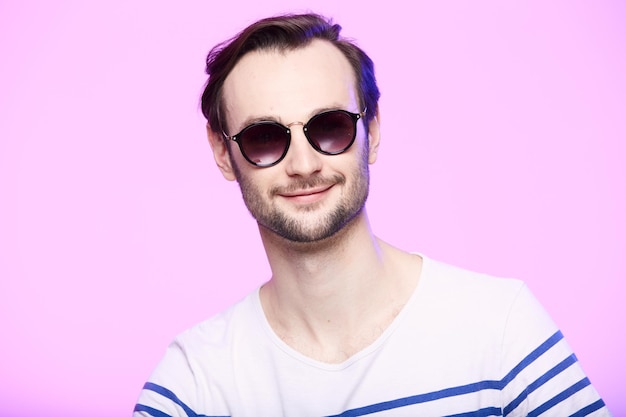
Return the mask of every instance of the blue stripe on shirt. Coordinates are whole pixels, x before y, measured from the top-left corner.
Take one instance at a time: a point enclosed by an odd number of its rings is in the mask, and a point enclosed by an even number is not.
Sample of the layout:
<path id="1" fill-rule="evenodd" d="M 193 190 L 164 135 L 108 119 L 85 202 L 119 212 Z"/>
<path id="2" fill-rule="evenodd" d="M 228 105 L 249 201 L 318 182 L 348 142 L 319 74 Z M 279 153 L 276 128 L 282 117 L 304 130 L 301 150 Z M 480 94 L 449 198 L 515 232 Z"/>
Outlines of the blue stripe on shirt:
<path id="1" fill-rule="evenodd" d="M 498 416 L 502 416 L 501 409 L 497 407 L 488 407 L 480 410 L 446 416 L 447 417 L 483 417 Z"/>
<path id="2" fill-rule="evenodd" d="M 181 400 L 170 390 L 164 387 L 147 381 L 143 388 L 149 390 L 153 391 L 169 399 L 173 402 L 181 407 L 185 412 L 188 417 L 211 417 L 195 413 L 194 411 Z M 154 417 L 170 417 L 164 413 L 161 415 L 155 414 Z M 139 403 L 137 406 L 146 407 L 140 404 Z M 162 413 L 162 412 L 152 409 L 157 412 Z M 219 417 L 218 415 L 213 417 Z"/>
<path id="3" fill-rule="evenodd" d="M 136 404 L 136 405 L 133 411 L 136 412 L 145 412 L 149 414 L 150 416 L 155 417 L 171 417 L 170 415 L 163 412 L 154 408 L 141 404 Z"/>
<path id="4" fill-rule="evenodd" d="M 577 362 L 576 356 L 572 354 L 541 376 L 527 387 L 522 393 L 504 408 L 504 416 L 506 416 L 510 413 L 526 399 L 529 394 L 533 392 L 551 379 L 572 365 Z"/>
<path id="5" fill-rule="evenodd" d="M 563 339 L 563 334 L 559 331 L 558 331 L 543 343 L 528 355 L 516 366 L 502 379 L 503 387 L 507 385 L 511 381 L 523 370 L 527 367 L 538 358 Z"/>
<path id="6" fill-rule="evenodd" d="M 571 415 L 570 417 L 583 417 L 588 415 L 595 411 L 596 411 L 605 406 L 604 400 L 600 399 L 595 402 L 585 407 L 579 411 Z"/>
<path id="7" fill-rule="evenodd" d="M 528 417 L 535 417 L 541 414 L 564 400 L 568 398 L 577 392 L 590 385 L 590 380 L 586 377 L 576 383 L 560 393 L 534 410 L 528 413 Z"/>
<path id="8" fill-rule="evenodd" d="M 480 391 L 487 389 L 499 389 L 500 381 L 481 381 L 481 382 L 455 387 L 449 388 L 434 392 L 417 395 L 380 403 L 345 411 L 342 413 L 331 417 L 347 417 L 360 416 L 416 404 L 428 402 L 448 397 L 452 397 Z"/>

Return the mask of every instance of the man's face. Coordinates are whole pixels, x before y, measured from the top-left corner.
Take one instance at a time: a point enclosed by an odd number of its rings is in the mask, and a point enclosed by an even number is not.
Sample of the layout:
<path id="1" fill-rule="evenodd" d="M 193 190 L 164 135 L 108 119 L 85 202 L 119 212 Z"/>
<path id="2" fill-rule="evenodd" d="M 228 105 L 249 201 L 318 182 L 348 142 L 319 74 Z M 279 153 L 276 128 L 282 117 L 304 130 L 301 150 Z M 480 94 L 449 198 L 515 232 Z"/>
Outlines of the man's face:
<path id="1" fill-rule="evenodd" d="M 324 155 L 317 152 L 308 142 L 300 125 L 291 125 L 291 143 L 286 157 L 275 166 L 264 168 L 255 167 L 247 162 L 236 145 L 231 142 L 230 162 L 247 207 L 260 226 L 288 240 L 296 242 L 313 242 L 325 239 L 333 235 L 361 213 L 368 193 L 369 183 L 368 159 L 372 163 L 374 158 L 370 153 L 364 127 L 360 120 L 357 125 L 357 136 L 351 148 L 339 155 Z M 271 120 L 287 125 L 294 122 L 306 123 L 311 117 L 323 110 L 342 109 L 355 113 L 360 113 L 353 70 L 345 57 L 332 44 L 322 41 L 315 41 L 306 47 L 292 51 L 255 51 L 244 56 L 229 75 L 224 84 L 223 92 L 229 136 L 235 134 L 254 121 Z"/>

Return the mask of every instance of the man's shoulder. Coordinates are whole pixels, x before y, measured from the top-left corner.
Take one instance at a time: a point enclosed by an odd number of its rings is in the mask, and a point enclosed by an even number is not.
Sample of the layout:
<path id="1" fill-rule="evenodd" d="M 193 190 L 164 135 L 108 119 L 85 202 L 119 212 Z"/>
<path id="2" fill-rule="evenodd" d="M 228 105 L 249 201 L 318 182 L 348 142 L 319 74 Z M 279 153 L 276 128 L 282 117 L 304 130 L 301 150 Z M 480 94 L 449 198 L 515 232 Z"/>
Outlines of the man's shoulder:
<path id="1" fill-rule="evenodd" d="M 423 275 L 416 294 L 415 311 L 417 317 L 435 318 L 423 325 L 430 329 L 436 328 L 447 334 L 452 335 L 449 344 L 455 339 L 473 341 L 464 345 L 464 353 L 470 357 L 479 357 L 481 351 L 499 352 L 503 344 L 515 347 L 517 353 L 512 355 L 512 366 L 516 365 L 526 355 L 557 332 L 558 328 L 522 280 L 510 278 L 503 278 L 473 271 L 426 259 L 424 263 Z M 486 363 L 490 363 L 490 359 L 486 357 Z"/>
<path id="2" fill-rule="evenodd" d="M 233 339 L 239 334 L 247 331 L 251 328 L 258 328 L 259 315 L 257 314 L 258 290 L 255 290 L 239 301 L 224 310 L 189 328 L 176 336 L 173 343 L 189 353 L 189 351 L 199 350 L 206 351 L 206 349 L 217 350 L 228 347 Z"/>
<path id="3" fill-rule="evenodd" d="M 461 291 L 472 293 L 489 293 L 493 295 L 494 291 L 498 293 L 509 293 L 514 294 L 520 291 L 525 285 L 523 281 L 517 278 L 503 277 L 463 268 L 425 257 L 423 257 L 424 261 L 423 278 L 427 285 L 431 285 L 439 287 L 447 288 L 456 292 Z"/>
<path id="4" fill-rule="evenodd" d="M 486 322 L 493 321 L 495 325 L 504 325 L 507 314 L 514 309 L 537 308 L 536 301 L 525 283 L 521 279 L 500 277 L 485 273 L 477 272 L 429 259 L 424 257 L 424 265 L 421 279 L 416 294 L 423 307 L 435 311 L 445 310 L 463 316 Z"/>
<path id="5" fill-rule="evenodd" d="M 248 349 L 256 349 L 255 345 L 245 338 L 258 338 L 259 327 L 258 310 L 258 292 L 255 291 L 226 309 L 180 333 L 167 348 L 165 354 L 152 374 L 140 397 L 137 410 L 149 410 L 163 406 L 168 403 L 167 399 L 171 400 L 171 411 L 182 405 L 195 408 L 215 410 L 209 415 L 227 415 L 228 406 L 225 402 L 224 392 L 234 392 L 233 366 L 238 347 L 244 346 Z M 171 413 L 159 413 L 158 415 L 179 415 Z"/>

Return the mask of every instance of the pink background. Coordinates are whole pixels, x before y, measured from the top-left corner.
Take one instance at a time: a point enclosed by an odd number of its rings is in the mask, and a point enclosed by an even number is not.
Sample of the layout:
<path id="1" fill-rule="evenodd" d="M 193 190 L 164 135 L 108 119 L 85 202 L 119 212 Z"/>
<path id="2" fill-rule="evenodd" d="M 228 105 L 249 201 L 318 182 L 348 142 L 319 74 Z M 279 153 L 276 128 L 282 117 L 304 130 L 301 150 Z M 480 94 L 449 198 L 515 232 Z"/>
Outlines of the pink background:
<path id="1" fill-rule="evenodd" d="M 561 327 L 588 374 L 616 416 L 626 416 L 624 377 L 626 370 L 626 217 L 626 3 L 619 1 L 434 2 L 382 1 L 368 7 L 364 1 L 239 1 L 131 2 L 1 1 L 0 5 L 0 416 L 129 416 L 139 391 L 171 339 L 182 330 L 228 306 L 268 278 L 268 268 L 255 225 L 242 204 L 237 185 L 224 181 L 213 163 L 198 106 L 207 49 L 260 17 L 285 11 L 303 11 L 315 4 L 315 10 L 334 17 L 376 61 L 380 87 L 383 139 L 379 160 L 374 166 L 369 212 L 376 234 L 397 246 L 478 271 L 523 278 Z"/>

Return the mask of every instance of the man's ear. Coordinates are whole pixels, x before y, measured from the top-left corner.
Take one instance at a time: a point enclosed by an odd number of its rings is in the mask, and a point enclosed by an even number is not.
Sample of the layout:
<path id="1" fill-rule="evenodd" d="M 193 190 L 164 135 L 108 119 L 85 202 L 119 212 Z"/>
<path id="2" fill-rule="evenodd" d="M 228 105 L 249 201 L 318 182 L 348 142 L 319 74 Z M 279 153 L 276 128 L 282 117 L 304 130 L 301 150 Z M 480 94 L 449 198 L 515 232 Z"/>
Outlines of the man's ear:
<path id="1" fill-rule="evenodd" d="M 207 123 L 206 127 L 208 140 L 210 144 L 214 157 L 216 163 L 221 172 L 226 180 L 232 181 L 237 180 L 232 166 L 232 162 L 227 147 L 227 145 L 222 135 L 213 131 L 208 123 Z"/>
<path id="2" fill-rule="evenodd" d="M 368 159 L 368 163 L 372 164 L 376 161 L 378 153 L 378 149 L 380 144 L 380 112 L 379 107 L 377 107 L 375 116 L 370 120 L 368 127 L 369 152 Z"/>

